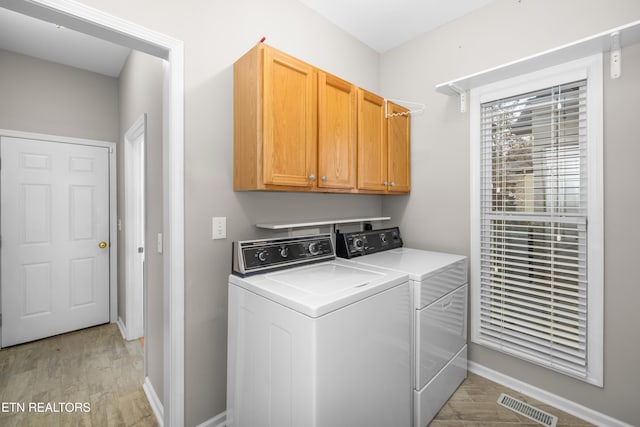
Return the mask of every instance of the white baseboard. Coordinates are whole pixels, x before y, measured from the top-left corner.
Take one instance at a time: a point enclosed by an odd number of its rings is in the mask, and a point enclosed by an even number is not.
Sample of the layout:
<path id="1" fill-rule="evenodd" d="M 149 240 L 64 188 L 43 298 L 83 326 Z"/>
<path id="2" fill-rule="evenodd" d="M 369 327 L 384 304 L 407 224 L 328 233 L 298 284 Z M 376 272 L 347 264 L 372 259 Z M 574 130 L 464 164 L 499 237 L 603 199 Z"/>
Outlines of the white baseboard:
<path id="1" fill-rule="evenodd" d="M 126 327 L 120 316 L 119 318 L 119 315 L 116 323 L 121 333 L 123 339 L 126 340 L 127 333 L 126 332 Z"/>
<path id="2" fill-rule="evenodd" d="M 197 426 L 198 427 L 225 427 L 226 425 L 226 412 L 222 412 L 214 417 L 209 419 L 202 423 Z"/>
<path id="3" fill-rule="evenodd" d="M 624 422 L 611 417 L 552 393 L 534 386 L 471 361 L 468 361 L 468 370 L 476 374 L 531 397 L 598 426 L 615 427 L 634 427 Z"/>
<path id="4" fill-rule="evenodd" d="M 162 403 L 158 397 L 148 377 L 145 377 L 143 385 L 143 389 L 153 411 L 155 415 L 160 427 L 163 427 L 163 407 Z"/>
<path id="5" fill-rule="evenodd" d="M 598 426 L 607 427 L 634 427 L 629 424 L 554 394 L 481 365 L 469 360 L 468 365 L 469 371 L 517 391 L 556 408 Z M 214 417 L 198 425 L 197 427 L 226 427 L 226 412 L 222 412 Z"/>

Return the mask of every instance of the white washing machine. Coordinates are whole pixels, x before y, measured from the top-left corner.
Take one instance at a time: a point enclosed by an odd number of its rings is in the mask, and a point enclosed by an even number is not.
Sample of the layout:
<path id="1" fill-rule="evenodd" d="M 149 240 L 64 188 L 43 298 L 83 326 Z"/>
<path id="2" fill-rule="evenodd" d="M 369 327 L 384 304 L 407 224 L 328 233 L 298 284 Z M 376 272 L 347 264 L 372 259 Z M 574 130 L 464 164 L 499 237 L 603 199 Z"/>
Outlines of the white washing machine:
<path id="1" fill-rule="evenodd" d="M 467 258 L 463 256 L 408 248 L 404 248 L 399 229 L 394 228 L 336 235 L 337 254 L 363 266 L 374 266 L 409 275 L 413 311 L 412 330 L 412 369 L 413 427 L 425 427 L 433 418 L 467 376 Z"/>
<path id="2" fill-rule="evenodd" d="M 336 258 L 330 234 L 305 237 L 238 242 L 234 249 L 234 273 L 229 278 L 229 326 L 228 330 L 227 427 L 273 426 L 332 427 L 410 426 L 411 422 L 410 311 L 410 293 L 407 274 L 367 266 L 361 266 Z"/>

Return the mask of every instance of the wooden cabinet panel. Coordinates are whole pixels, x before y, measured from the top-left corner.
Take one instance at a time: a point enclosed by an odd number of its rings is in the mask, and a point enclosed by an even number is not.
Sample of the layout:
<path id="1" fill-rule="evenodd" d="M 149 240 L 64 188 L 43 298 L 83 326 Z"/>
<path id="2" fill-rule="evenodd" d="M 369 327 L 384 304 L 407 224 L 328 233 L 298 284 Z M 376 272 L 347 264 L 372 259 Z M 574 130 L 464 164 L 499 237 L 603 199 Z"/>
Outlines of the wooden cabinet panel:
<path id="1" fill-rule="evenodd" d="M 234 191 L 264 189 L 262 178 L 262 115 L 263 107 L 261 102 L 262 98 L 261 88 L 262 84 L 262 51 L 256 47 L 248 52 L 235 62 L 234 67 L 234 179 Z"/>
<path id="2" fill-rule="evenodd" d="M 394 193 L 406 193 L 410 192 L 410 116 L 407 109 L 392 102 L 387 101 L 387 132 L 388 154 L 388 191 Z"/>
<path id="3" fill-rule="evenodd" d="M 234 190 L 264 190 L 307 191 L 315 188 L 317 137 L 317 74 L 315 68 L 266 45 L 258 44 L 234 63 Z"/>
<path id="4" fill-rule="evenodd" d="M 264 51 L 264 69 L 263 150 L 263 180 L 265 184 L 299 186 L 310 186 L 314 185 L 317 146 L 316 141 L 316 105 L 317 101 L 316 94 L 317 86 L 315 69 L 309 65 L 274 49 L 266 47 Z"/>
<path id="5" fill-rule="evenodd" d="M 358 88 L 358 139 L 357 185 L 358 189 L 382 192 L 386 191 L 387 185 L 387 150 L 385 134 L 385 102 L 382 97 Z"/>
<path id="6" fill-rule="evenodd" d="M 318 187 L 329 188 L 354 189 L 356 184 L 357 122 L 357 104 L 356 87 L 350 83 L 324 72 L 319 72 L 318 77 Z"/>

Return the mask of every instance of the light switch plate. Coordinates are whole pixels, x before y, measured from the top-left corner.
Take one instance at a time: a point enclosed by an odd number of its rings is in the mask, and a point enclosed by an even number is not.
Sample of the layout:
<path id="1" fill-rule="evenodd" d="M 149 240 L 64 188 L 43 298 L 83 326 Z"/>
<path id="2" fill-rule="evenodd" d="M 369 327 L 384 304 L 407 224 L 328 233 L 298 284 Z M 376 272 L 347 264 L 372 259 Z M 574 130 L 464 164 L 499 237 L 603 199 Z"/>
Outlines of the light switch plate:
<path id="1" fill-rule="evenodd" d="M 226 217 L 212 217 L 212 239 L 216 240 L 217 239 L 226 239 Z"/>

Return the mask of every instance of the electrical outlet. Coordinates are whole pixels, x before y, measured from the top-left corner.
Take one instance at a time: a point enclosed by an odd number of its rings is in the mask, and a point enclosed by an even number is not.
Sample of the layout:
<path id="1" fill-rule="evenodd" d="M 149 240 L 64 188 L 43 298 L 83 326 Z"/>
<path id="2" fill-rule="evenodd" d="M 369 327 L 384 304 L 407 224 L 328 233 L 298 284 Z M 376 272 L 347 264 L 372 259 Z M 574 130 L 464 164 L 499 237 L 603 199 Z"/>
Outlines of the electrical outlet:
<path id="1" fill-rule="evenodd" d="M 226 217 L 212 217 L 212 239 L 216 240 L 217 239 L 226 239 Z"/>

